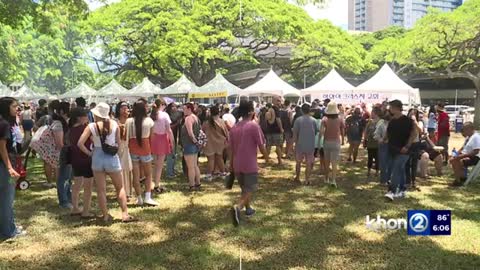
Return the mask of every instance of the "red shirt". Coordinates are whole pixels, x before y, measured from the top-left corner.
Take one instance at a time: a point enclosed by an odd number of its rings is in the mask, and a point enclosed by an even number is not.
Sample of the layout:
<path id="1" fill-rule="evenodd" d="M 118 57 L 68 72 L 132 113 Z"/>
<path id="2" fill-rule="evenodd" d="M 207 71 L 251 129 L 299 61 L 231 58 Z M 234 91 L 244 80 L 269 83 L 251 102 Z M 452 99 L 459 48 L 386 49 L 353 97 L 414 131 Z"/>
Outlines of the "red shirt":
<path id="1" fill-rule="evenodd" d="M 265 144 L 265 141 L 263 133 L 259 125 L 252 121 L 247 121 L 243 120 L 235 125 L 230 131 L 230 139 L 229 143 L 234 154 L 233 162 L 234 172 L 237 173 L 258 173 L 257 150 L 259 146 Z"/>
<path id="2" fill-rule="evenodd" d="M 446 136 L 450 136 L 450 126 L 449 117 L 447 113 L 442 111 L 439 111 L 438 114 L 438 138 L 444 137 Z"/>

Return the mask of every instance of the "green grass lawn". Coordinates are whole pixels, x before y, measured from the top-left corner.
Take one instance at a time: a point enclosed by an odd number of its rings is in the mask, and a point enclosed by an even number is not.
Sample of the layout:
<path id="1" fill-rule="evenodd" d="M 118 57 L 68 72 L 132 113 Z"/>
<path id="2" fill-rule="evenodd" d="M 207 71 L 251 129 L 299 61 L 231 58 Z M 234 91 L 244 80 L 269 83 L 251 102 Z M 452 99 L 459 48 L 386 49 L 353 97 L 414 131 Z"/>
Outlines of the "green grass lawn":
<path id="1" fill-rule="evenodd" d="M 31 189 L 17 193 L 15 206 L 17 222 L 26 228 L 29 236 L 10 242 L 0 243 L 0 269 L 239 269 L 240 257 L 244 269 L 480 269 L 480 184 L 476 183 L 466 188 L 448 188 L 452 176 L 434 177 L 428 181 L 418 181 L 422 192 L 410 192 L 408 198 L 388 203 L 383 197 L 385 189 L 376 183 L 366 181 L 364 165 L 343 165 L 338 189 L 333 189 L 323 184 L 323 178 L 316 176 L 312 187 L 300 186 L 292 183 L 293 162 L 283 169 L 262 165 L 260 184 L 254 206 L 257 210 L 257 215 L 237 228 L 232 226 L 228 210 L 240 193 L 237 185 L 230 191 L 224 190 L 222 180 L 204 184 L 203 192 L 187 193 L 185 179 L 179 179 L 165 183 L 170 192 L 156 197 L 161 207 L 149 208 L 130 207 L 129 211 L 141 221 L 128 225 L 117 222 L 107 226 L 96 220 L 86 221 L 71 217 L 57 206 L 55 189 L 46 190 L 39 185 L 43 178 L 40 163 L 36 161 L 29 175 L 33 185 Z M 380 216 L 390 218 L 406 218 L 407 209 L 452 209 L 452 236 L 408 237 L 406 230 L 373 232 L 365 228 L 365 215 Z M 121 215 L 110 184 L 109 207 L 117 220 Z M 98 210 L 94 203 L 93 209 Z"/>

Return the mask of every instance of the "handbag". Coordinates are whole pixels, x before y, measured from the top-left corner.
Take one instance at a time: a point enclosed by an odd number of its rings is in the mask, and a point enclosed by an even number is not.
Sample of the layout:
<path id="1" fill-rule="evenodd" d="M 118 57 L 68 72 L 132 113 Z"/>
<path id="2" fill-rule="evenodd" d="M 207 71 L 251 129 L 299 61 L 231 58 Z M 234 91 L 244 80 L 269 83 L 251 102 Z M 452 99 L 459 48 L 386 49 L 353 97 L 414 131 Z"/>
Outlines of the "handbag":
<path id="1" fill-rule="evenodd" d="M 100 132 L 100 130 L 97 122 L 96 124 L 97 132 L 98 132 L 100 139 L 103 152 L 109 155 L 114 156 L 118 154 L 118 146 L 114 146 L 110 145 L 105 142 L 106 138 L 106 134 L 104 132 Z M 109 122 L 108 120 L 106 121 L 104 121 L 104 126 L 110 123 Z"/>
<path id="2" fill-rule="evenodd" d="M 225 181 L 224 185 L 225 183 L 225 188 L 229 190 L 230 190 L 234 187 L 233 186 L 235 179 L 235 175 L 233 171 L 231 171 L 229 175 L 227 177 L 226 176 L 224 181 Z"/>

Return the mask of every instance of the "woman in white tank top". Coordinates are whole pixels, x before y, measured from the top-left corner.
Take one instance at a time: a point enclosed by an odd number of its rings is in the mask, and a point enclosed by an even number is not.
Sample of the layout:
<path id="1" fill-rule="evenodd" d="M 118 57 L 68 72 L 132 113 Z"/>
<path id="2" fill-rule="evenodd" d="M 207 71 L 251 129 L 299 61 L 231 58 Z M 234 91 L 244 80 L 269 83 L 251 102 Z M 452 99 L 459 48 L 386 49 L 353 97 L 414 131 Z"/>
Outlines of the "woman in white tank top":
<path id="1" fill-rule="evenodd" d="M 92 157 L 92 168 L 97 188 L 97 195 L 100 207 L 103 214 L 103 220 L 108 223 L 114 219 L 108 212 L 106 196 L 106 175 L 110 176 L 115 187 L 118 201 L 122 211 L 122 222 L 129 222 L 136 220 L 128 214 L 126 193 L 123 186 L 122 171 L 118 154 L 112 155 L 104 152 L 102 148 L 102 144 L 99 131 L 105 134 L 105 144 L 118 147 L 118 143 L 120 140 L 120 135 L 118 131 L 118 124 L 114 121 L 109 119 L 109 114 L 110 108 L 108 104 L 101 102 L 95 108 L 91 110 L 95 119 L 95 123 L 90 123 L 84 131 L 77 144 L 81 151 Z M 94 146 L 93 150 L 87 149 L 84 144 L 90 136 Z"/>

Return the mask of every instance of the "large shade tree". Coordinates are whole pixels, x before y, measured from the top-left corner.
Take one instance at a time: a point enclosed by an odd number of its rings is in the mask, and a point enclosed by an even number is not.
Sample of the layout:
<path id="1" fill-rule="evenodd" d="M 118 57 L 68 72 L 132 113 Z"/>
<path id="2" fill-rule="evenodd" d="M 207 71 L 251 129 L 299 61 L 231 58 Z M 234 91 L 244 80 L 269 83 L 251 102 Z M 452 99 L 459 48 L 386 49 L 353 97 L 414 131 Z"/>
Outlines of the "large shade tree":
<path id="1" fill-rule="evenodd" d="M 403 45 L 398 55 L 402 55 L 396 59 L 400 63 L 411 67 L 409 71 L 422 72 L 427 73 L 433 78 L 461 78 L 470 80 L 473 84 L 476 90 L 475 105 L 475 125 L 480 128 L 480 15 L 480 0 L 472 0 L 464 2 L 466 3 L 451 13 L 444 13 L 433 9 L 429 14 L 417 22 L 413 30 L 406 34 L 404 38 L 399 41 Z M 408 49 L 409 53 L 405 54 L 405 49 Z"/>
<path id="2" fill-rule="evenodd" d="M 152 81 L 166 85 L 174 81 L 183 73 L 199 85 L 204 84 L 214 77 L 216 71 L 227 71 L 241 65 L 261 62 L 259 55 L 268 50 L 274 50 L 275 46 L 295 42 L 302 35 L 309 31 L 312 20 L 301 8 L 284 0 L 198 0 L 192 1 L 170 0 L 125 0 L 100 9 L 90 15 L 84 29 L 85 36 L 97 50 L 90 54 L 97 64 L 99 72 L 114 72 L 124 81 L 138 81 L 143 77 L 149 77 Z"/>

